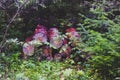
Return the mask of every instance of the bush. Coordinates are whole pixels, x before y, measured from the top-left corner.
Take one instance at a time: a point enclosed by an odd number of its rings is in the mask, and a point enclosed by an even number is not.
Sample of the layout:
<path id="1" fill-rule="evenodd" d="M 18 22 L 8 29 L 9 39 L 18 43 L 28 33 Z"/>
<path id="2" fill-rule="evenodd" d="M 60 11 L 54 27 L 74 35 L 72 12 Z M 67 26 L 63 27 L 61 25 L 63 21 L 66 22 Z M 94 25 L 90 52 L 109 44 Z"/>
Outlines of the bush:
<path id="1" fill-rule="evenodd" d="M 109 80 L 107 79 L 111 80 L 115 79 L 118 76 L 120 76 L 119 69 L 120 64 L 119 66 L 120 61 L 118 60 L 120 57 L 119 45 L 120 39 L 119 40 L 120 34 L 119 36 L 120 30 L 119 23 L 117 23 L 112 20 L 108 18 L 109 15 L 110 14 L 104 11 L 104 6 L 97 6 L 95 9 L 93 8 L 90 9 L 91 14 L 94 14 L 94 17 L 90 18 L 86 17 L 85 16 L 80 14 L 81 16 L 85 18 L 82 25 L 83 25 L 84 29 L 85 28 L 88 33 L 88 34 L 85 40 L 84 40 L 85 42 L 87 47 L 84 49 L 87 51 L 89 51 L 94 54 L 92 54 L 92 59 L 90 61 L 91 67 L 94 69 L 94 73 L 99 74 L 101 75 L 97 75 L 102 79 Z M 115 20 L 118 21 L 117 19 Z M 116 18 L 118 17 L 114 17 Z"/>
<path id="2" fill-rule="evenodd" d="M 20 79 L 22 77 L 28 79 L 28 78 L 35 79 L 46 79 L 47 76 L 50 79 L 59 79 L 60 73 L 57 75 L 52 72 L 57 72 L 51 69 L 51 67 L 63 73 L 61 76 L 62 79 L 69 79 L 73 80 L 73 78 L 86 80 L 87 79 L 108 80 L 112 80 L 119 76 L 120 76 L 120 53 L 120 26 L 120 11 L 119 9 L 120 5 L 119 1 L 115 0 L 102 0 L 104 1 L 98 0 L 99 1 L 93 0 L 64 0 L 66 1 L 60 0 L 29 0 L 29 2 L 22 7 L 19 13 L 14 20 L 10 25 L 9 29 L 6 35 L 5 39 L 3 39 L 6 28 L 5 26 L 10 22 L 10 20 L 15 14 L 14 12 L 22 5 L 25 3 L 23 0 L 1 0 L 0 3 L 0 40 L 1 41 L 0 46 L 0 68 L 2 77 L 5 78 L 9 76 L 15 76 L 13 73 L 17 70 L 16 75 L 16 79 Z M 68 58 L 68 63 L 77 66 L 82 65 L 82 67 L 79 67 L 80 71 L 78 69 L 77 71 L 72 68 L 66 68 L 61 71 L 60 67 L 63 67 L 64 65 L 60 63 L 57 64 L 48 60 L 53 60 L 53 57 L 56 61 L 63 61 Z M 51 28 L 60 35 L 56 38 L 51 38 L 51 34 L 50 36 L 45 36 L 46 34 Z M 22 55 L 25 60 L 29 55 L 28 63 L 18 59 L 19 54 L 15 53 L 21 53 L 21 49 L 22 45 L 23 47 L 24 56 Z M 71 32 L 80 34 L 80 38 L 78 38 L 79 43 L 75 40 L 75 36 L 71 38 Z M 43 60 L 47 59 L 48 62 L 43 62 L 34 64 L 36 58 L 39 60 L 43 59 Z M 42 28 L 42 33 L 39 32 L 39 27 L 36 28 L 37 24 L 39 26 L 45 26 L 46 28 Z M 69 63 L 69 58 L 75 61 Z M 64 46 L 60 44 L 64 42 L 66 45 Z M 54 67 L 56 65 L 61 66 L 58 68 Z M 64 55 L 63 53 L 71 53 L 70 55 L 68 54 Z M 6 72 L 10 71 L 13 72 L 10 74 Z M 30 37 L 25 39 L 32 34 L 32 38 Z M 40 63 L 41 68 L 37 67 Z M 72 74 L 66 75 L 67 72 Z M 45 56 L 40 54 L 45 53 Z M 52 55 L 47 54 L 52 52 Z M 33 74 L 29 75 L 31 71 Z M 46 37 L 50 37 L 47 40 Z M 60 60 L 62 54 L 62 60 Z M 33 59 L 30 62 L 29 59 Z M 23 72 L 19 72 L 20 69 Z M 42 42 L 37 42 L 40 40 Z M 24 71 L 23 67 L 25 69 L 25 73 Z M 94 78 L 89 78 L 92 76 Z M 33 32 L 35 29 L 35 33 Z M 66 44 L 66 40 L 68 41 Z M 23 42 L 25 42 L 23 46 Z M 46 65 L 48 65 L 47 67 L 46 69 Z M 7 67 L 11 67 L 10 69 Z M 15 39 L 18 38 L 18 40 Z M 79 76 L 84 75 L 85 76 Z"/>

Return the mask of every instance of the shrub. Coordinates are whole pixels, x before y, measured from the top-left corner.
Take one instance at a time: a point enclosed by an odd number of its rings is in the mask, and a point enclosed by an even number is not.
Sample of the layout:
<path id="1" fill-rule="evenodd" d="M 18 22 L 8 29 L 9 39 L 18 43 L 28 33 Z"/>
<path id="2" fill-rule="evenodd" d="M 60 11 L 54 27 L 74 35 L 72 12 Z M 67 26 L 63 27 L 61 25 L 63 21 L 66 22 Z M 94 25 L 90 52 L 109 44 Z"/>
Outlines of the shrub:
<path id="1" fill-rule="evenodd" d="M 109 80 L 107 79 L 111 80 L 115 79 L 115 77 L 119 76 L 119 63 L 120 63 L 118 59 L 120 58 L 120 54 L 119 56 L 120 51 L 118 50 L 119 48 L 119 44 L 118 42 L 120 41 L 119 39 L 120 35 L 119 34 L 120 32 L 119 25 L 120 27 L 119 23 L 117 23 L 112 20 L 108 17 L 109 15 L 109 13 L 104 11 L 104 9 L 105 5 L 101 6 L 99 4 L 99 3 L 97 4 L 100 6 L 96 6 L 96 8 L 91 8 L 90 11 L 93 16 L 94 14 L 94 17 L 90 18 L 80 14 L 80 16 L 84 17 L 85 19 L 83 20 L 83 24 L 82 24 L 79 26 L 83 25 L 83 26 L 87 32 L 89 34 L 85 35 L 82 36 L 88 36 L 84 39 L 84 43 L 85 41 L 87 48 L 86 46 L 85 51 L 91 51 L 89 52 L 93 53 L 91 57 L 93 58 L 90 61 L 91 66 L 93 69 L 95 74 L 99 74 L 98 76 L 102 79 Z M 116 21 L 118 21 L 117 19 Z"/>

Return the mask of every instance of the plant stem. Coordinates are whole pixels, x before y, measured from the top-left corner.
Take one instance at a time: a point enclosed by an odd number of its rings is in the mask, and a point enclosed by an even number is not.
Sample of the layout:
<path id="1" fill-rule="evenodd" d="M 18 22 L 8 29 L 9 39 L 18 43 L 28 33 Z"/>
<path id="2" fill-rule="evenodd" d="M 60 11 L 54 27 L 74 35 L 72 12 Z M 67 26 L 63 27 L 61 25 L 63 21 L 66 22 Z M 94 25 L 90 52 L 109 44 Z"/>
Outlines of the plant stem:
<path id="1" fill-rule="evenodd" d="M 10 26 L 12 22 L 14 22 L 15 19 L 19 13 L 21 9 L 29 0 L 27 0 L 24 4 L 19 7 L 18 8 L 15 15 L 14 15 L 6 27 L 5 34 L 4 32 L 3 38 L 0 44 L 0 52 L 5 45 L 7 43 L 5 42 L 6 40 L 6 36 L 8 32 Z"/>

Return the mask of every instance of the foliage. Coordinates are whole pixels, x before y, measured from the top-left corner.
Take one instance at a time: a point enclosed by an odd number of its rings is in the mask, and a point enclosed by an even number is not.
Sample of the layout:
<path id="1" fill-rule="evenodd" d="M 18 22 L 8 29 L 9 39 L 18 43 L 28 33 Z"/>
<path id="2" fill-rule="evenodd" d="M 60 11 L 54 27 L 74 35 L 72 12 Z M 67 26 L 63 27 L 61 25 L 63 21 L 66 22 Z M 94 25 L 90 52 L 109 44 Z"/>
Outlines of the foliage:
<path id="1" fill-rule="evenodd" d="M 94 14 L 94 17 L 90 18 L 89 18 L 85 16 L 80 14 L 80 16 L 84 17 L 85 18 L 82 24 L 87 31 L 88 33 L 87 37 L 85 41 L 87 47 L 84 49 L 93 53 L 94 53 L 91 60 L 90 61 L 91 65 L 94 69 L 95 73 L 101 74 L 98 76 L 102 79 L 109 80 L 107 79 L 112 80 L 116 78 L 114 77 L 120 76 L 119 69 L 119 65 L 120 67 L 119 62 L 120 64 L 119 60 L 120 56 L 119 46 L 120 38 L 119 40 L 120 35 L 118 34 L 120 34 L 119 23 L 117 23 L 114 21 L 108 18 L 109 14 L 110 13 L 108 13 L 103 10 L 104 9 L 103 7 L 105 6 L 98 6 L 95 8 L 91 8 L 90 10 L 91 14 Z M 115 18 L 117 18 L 116 16 Z M 116 21 L 118 21 L 117 19 Z"/>
<path id="2" fill-rule="evenodd" d="M 5 78 L 7 80 L 12 79 L 12 80 L 16 79 L 20 80 L 21 79 L 28 79 L 37 80 L 38 78 L 41 80 L 45 80 L 46 78 L 60 80 L 58 79 L 79 80 L 114 80 L 115 78 L 120 76 L 120 46 L 120 9 L 120 4 L 119 0 L 29 0 L 24 4 L 26 0 L 1 0 L 0 3 L 0 39 L 2 47 L 0 43 L 0 77 L 1 79 Z M 72 27 L 77 30 L 80 35 L 79 41 L 74 48 L 72 42 L 74 42 L 74 37 L 66 44 L 72 47 L 72 51 L 69 59 L 65 60 L 67 62 L 59 62 L 56 60 L 53 62 L 47 61 L 35 62 L 37 59 L 40 60 L 40 55 L 43 50 L 49 49 L 48 54 L 51 50 L 53 50 L 52 54 L 60 52 L 62 48 L 55 49 L 50 43 L 55 43 L 54 41 L 58 40 L 62 38 L 66 39 L 66 36 L 71 35 L 71 30 L 67 30 L 67 29 Z M 32 52 L 28 60 L 29 61 L 21 60 L 23 55 L 19 55 L 21 54 L 23 44 L 27 42 L 26 38 L 32 34 L 36 40 L 36 36 L 43 36 L 41 34 L 37 35 L 34 32 L 38 23 L 47 28 L 46 32 L 54 27 L 58 29 L 60 33 L 59 34 L 60 37 L 56 39 L 55 38 L 50 41 L 49 38 L 47 43 L 43 42 L 47 40 L 44 37 L 42 44 L 37 42 L 33 42 L 34 44 L 38 43 L 30 50 L 34 49 L 36 50 L 34 57 Z M 4 34 L 6 27 L 9 23 L 10 24 L 5 40 L 3 40 Z M 19 8 L 20 10 L 17 15 L 11 24 L 10 22 Z M 78 70 L 73 67 L 78 67 L 76 66 L 80 65 Z M 58 59 L 59 55 L 55 55 L 58 56 L 54 59 Z M 65 29 L 68 31 L 66 35 Z M 65 74 L 69 72 L 71 74 Z M 46 45 L 49 46 L 50 47 L 46 47 Z M 63 49 L 67 46 L 64 46 L 63 48 Z M 26 56 L 23 57 L 26 59 Z M 20 8 L 22 4 L 23 6 Z M 33 72 L 33 74 L 30 73 Z"/>
<path id="3" fill-rule="evenodd" d="M 28 37 L 26 40 L 26 41 L 23 45 L 23 57 L 31 56 L 36 53 L 38 53 L 39 60 L 44 60 L 42 59 L 46 60 L 44 59 L 49 60 L 54 60 L 52 59 L 57 60 L 62 61 L 62 60 L 70 58 L 71 52 L 72 54 L 74 50 L 72 49 L 76 48 L 78 43 L 80 43 L 79 39 L 80 37 L 80 36 L 76 30 L 76 29 L 72 27 L 67 29 L 66 29 L 64 34 L 61 34 L 64 32 L 60 32 L 56 27 L 51 28 L 47 31 L 46 27 L 42 25 L 37 25 L 36 30 L 35 28 L 34 35 L 32 37 Z M 39 47 L 41 47 L 41 51 L 38 52 L 39 49 L 40 51 Z"/>
<path id="4" fill-rule="evenodd" d="M 57 63 L 59 62 L 44 61 L 38 62 L 39 61 L 34 61 L 29 59 L 28 61 L 21 60 L 17 59 L 19 60 L 15 59 L 19 57 L 13 55 L 11 56 L 15 58 L 8 58 L 7 56 L 7 59 L 12 59 L 9 62 L 10 64 L 6 66 L 5 65 L 7 64 L 2 63 L 2 66 L 3 64 L 6 71 L 4 72 L 2 68 L 0 68 L 0 72 L 1 70 L 0 75 L 1 75 L 0 79 L 3 79 L 8 80 L 6 79 L 13 80 L 51 80 L 53 79 L 58 80 L 62 79 L 61 80 L 63 79 L 64 80 L 64 79 L 69 80 L 73 80 L 73 79 L 77 80 L 81 79 L 82 80 L 90 79 L 91 78 L 86 75 L 86 72 L 83 71 L 85 70 L 77 70 L 76 67 L 70 64 L 66 64 L 66 60 L 65 62 L 61 62 Z M 11 61 L 12 60 L 14 61 Z"/>

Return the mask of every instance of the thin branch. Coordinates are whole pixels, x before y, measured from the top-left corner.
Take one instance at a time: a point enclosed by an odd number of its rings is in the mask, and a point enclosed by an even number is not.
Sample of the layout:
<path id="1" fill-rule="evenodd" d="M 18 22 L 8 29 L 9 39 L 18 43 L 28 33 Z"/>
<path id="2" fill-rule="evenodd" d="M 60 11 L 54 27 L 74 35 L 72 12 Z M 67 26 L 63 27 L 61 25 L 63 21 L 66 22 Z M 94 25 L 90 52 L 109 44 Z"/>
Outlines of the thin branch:
<path id="1" fill-rule="evenodd" d="M 5 9 L 1 4 L 0 2 L 0 8 Z"/>
<path id="2" fill-rule="evenodd" d="M 12 22 L 14 22 L 15 19 L 19 13 L 21 9 L 29 0 L 27 0 L 24 4 L 19 7 L 18 8 L 16 13 L 12 18 L 9 23 L 6 27 L 5 34 L 4 32 L 3 38 L 0 45 L 0 49 L 1 49 L 5 46 L 6 42 L 5 44 L 6 38 L 6 36 L 8 32 L 10 26 Z"/>
<path id="3" fill-rule="evenodd" d="M 4 32 L 3 40 L 0 42 L 2 42 L 0 46 L 2 46 L 4 41 L 5 41 L 6 36 L 10 25 L 14 20 L 18 14 L 20 10 L 19 8 L 16 13 L 13 17 L 9 23 L 6 27 L 5 34 Z"/>

